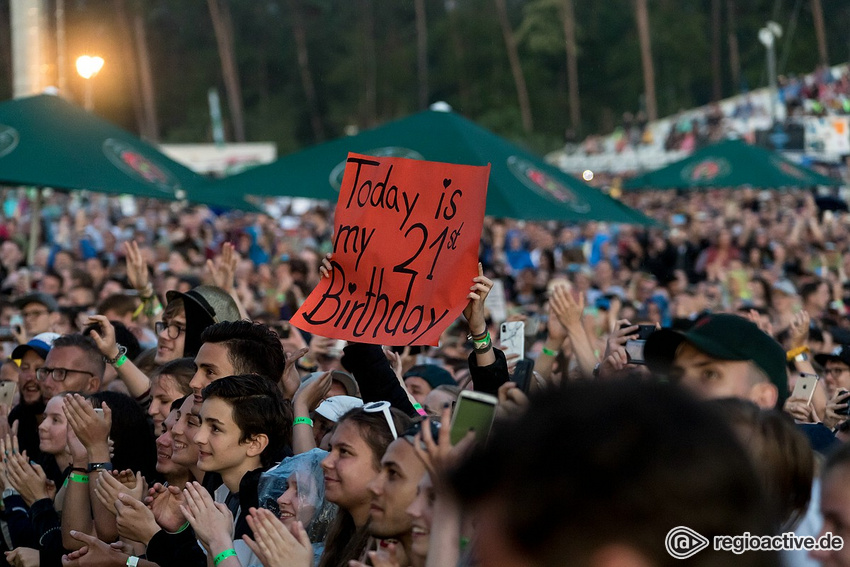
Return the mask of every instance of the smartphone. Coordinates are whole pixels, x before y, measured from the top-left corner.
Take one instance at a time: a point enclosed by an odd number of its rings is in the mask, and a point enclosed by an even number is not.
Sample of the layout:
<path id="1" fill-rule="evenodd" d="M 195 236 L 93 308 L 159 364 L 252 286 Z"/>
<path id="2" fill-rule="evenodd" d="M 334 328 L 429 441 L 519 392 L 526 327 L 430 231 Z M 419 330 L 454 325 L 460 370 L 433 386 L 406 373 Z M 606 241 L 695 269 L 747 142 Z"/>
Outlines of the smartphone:
<path id="1" fill-rule="evenodd" d="M 471 430 L 475 431 L 477 442 L 482 443 L 486 440 L 492 425 L 498 400 L 495 396 L 475 391 L 463 390 L 459 395 L 456 407 L 452 418 L 450 434 L 450 440 L 453 445 L 459 442 Z"/>
<path id="2" fill-rule="evenodd" d="M 657 330 L 655 325 L 638 325 L 637 335 L 637 339 L 627 341 L 625 345 L 628 361 L 628 363 L 641 365 L 645 364 L 644 350 L 646 339 Z"/>
<path id="3" fill-rule="evenodd" d="M 13 403 L 14 397 L 17 390 L 17 383 L 10 381 L 2 381 L 0 384 L 0 404 L 4 404 L 10 407 Z"/>
<path id="4" fill-rule="evenodd" d="M 850 398 L 845 397 L 845 398 L 839 401 L 842 403 L 848 403 L 848 407 L 841 409 L 836 410 L 835 414 L 850 416 Z M 841 390 L 839 393 L 840 396 L 846 396 L 850 393 L 846 390 Z"/>
<path id="5" fill-rule="evenodd" d="M 500 327 L 500 347 L 507 357 L 511 355 L 516 354 L 521 360 L 524 356 L 525 324 L 523 321 L 503 322 Z"/>
<path id="6" fill-rule="evenodd" d="M 392 346 L 391 349 L 394 353 L 403 354 L 405 349 L 409 347 L 409 356 L 415 356 L 421 354 L 423 350 L 423 346 Z"/>
<path id="7" fill-rule="evenodd" d="M 810 404 L 818 382 L 818 377 L 816 374 L 806 373 L 800 373 L 796 381 L 794 389 L 792 394 L 792 398 L 805 399 L 807 404 Z"/>
<path id="8" fill-rule="evenodd" d="M 0 342 L 11 342 L 16 341 L 15 334 L 16 329 L 11 325 L 9 326 L 0 326 Z"/>
<path id="9" fill-rule="evenodd" d="M 101 325 L 99 322 L 95 322 L 89 324 L 85 326 L 81 332 L 84 336 L 88 336 L 91 334 L 92 330 L 102 337 L 103 333 Z"/>
<path id="10" fill-rule="evenodd" d="M 289 321 L 280 321 L 274 325 L 273 324 L 273 328 L 277 333 L 280 339 L 288 339 L 290 335 L 290 325 Z"/>
<path id="11" fill-rule="evenodd" d="M 518 388 L 525 393 L 529 392 L 533 378 L 534 360 L 522 359 L 517 362 L 510 380 L 515 383 Z"/>

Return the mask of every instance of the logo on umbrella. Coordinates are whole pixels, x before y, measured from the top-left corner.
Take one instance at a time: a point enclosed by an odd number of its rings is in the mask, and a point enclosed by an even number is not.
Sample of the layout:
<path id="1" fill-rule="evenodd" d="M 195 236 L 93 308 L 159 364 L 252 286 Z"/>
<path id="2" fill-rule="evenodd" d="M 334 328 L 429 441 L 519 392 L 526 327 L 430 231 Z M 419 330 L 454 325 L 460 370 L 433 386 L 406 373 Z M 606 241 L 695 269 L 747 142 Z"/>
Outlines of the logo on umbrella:
<path id="1" fill-rule="evenodd" d="M 110 138 L 103 142 L 103 151 L 107 158 L 117 167 L 125 173 L 140 180 L 152 185 L 161 192 L 176 195 L 180 190 L 180 186 L 175 176 L 165 169 L 155 164 L 130 145 L 116 139 Z"/>
<path id="2" fill-rule="evenodd" d="M 18 146 L 19 140 L 19 134 L 16 129 L 10 126 L 0 124 L 0 157 L 4 157 L 13 151 Z"/>
<path id="3" fill-rule="evenodd" d="M 550 197 L 566 205 L 578 213 L 587 213 L 590 209 L 590 205 L 582 199 L 572 190 L 549 174 L 541 170 L 529 161 L 517 156 L 510 156 L 507 160 L 507 165 L 510 171 L 525 185 L 545 197 Z"/>
<path id="4" fill-rule="evenodd" d="M 404 147 L 391 146 L 378 148 L 363 152 L 362 154 L 377 157 L 398 157 L 412 159 L 424 160 L 425 158 L 417 151 Z M 347 161 L 343 160 L 332 169 L 329 175 L 329 183 L 336 191 L 340 191 Z"/>
<path id="5" fill-rule="evenodd" d="M 710 158 L 696 163 L 683 169 L 681 175 L 684 180 L 692 182 L 709 182 L 720 176 L 728 174 L 731 170 L 731 165 L 726 159 L 720 158 Z"/>
<path id="6" fill-rule="evenodd" d="M 794 177 L 798 179 L 804 179 L 807 177 L 805 173 L 795 166 L 791 164 L 773 157 L 772 156 L 771 160 L 782 172 L 790 176 Z"/>

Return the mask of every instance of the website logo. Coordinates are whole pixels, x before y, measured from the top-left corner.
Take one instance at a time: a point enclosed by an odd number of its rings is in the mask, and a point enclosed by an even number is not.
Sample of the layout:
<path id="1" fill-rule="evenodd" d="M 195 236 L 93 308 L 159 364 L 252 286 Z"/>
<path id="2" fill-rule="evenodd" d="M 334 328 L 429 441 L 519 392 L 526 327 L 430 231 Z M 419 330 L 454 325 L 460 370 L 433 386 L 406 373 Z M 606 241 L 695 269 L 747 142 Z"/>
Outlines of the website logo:
<path id="1" fill-rule="evenodd" d="M 671 556 L 676 559 L 687 559 L 709 546 L 710 541 L 699 533 L 685 526 L 679 526 L 670 530 L 665 539 L 665 545 L 666 549 Z"/>

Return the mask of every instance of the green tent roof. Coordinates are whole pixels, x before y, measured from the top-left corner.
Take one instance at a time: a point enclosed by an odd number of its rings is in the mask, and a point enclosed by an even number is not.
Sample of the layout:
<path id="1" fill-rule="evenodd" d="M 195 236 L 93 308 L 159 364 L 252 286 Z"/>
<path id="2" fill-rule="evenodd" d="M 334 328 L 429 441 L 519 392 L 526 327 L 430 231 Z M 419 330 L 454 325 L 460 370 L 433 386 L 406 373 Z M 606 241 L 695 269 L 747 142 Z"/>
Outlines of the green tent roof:
<path id="1" fill-rule="evenodd" d="M 796 164 L 777 153 L 737 140 L 728 140 L 700 149 L 686 158 L 655 171 L 644 174 L 630 180 L 623 187 L 627 189 L 672 189 L 732 187 L 748 186 L 757 188 L 810 187 L 817 185 L 840 185 L 841 181 L 822 175 L 810 169 Z"/>
<path id="2" fill-rule="evenodd" d="M 169 158 L 151 145 L 57 96 L 39 95 L 0 103 L 0 184 L 25 185 L 63 189 L 85 189 L 90 191 L 170 200 L 181 199 L 220 207 L 255 210 L 240 194 L 228 194 L 217 188 L 208 180 Z"/>
<path id="3" fill-rule="evenodd" d="M 440 162 L 482 166 L 492 163 L 485 214 L 500 217 L 533 220 L 557 220 L 571 222 L 594 220 L 638 224 L 655 224 L 651 219 L 550 165 L 540 158 L 452 112 L 424 111 L 358 134 L 325 143 L 282 157 L 276 161 L 218 181 L 227 191 L 264 196 L 291 196 L 336 201 L 347 154 L 353 152 L 369 155 L 405 157 Z"/>

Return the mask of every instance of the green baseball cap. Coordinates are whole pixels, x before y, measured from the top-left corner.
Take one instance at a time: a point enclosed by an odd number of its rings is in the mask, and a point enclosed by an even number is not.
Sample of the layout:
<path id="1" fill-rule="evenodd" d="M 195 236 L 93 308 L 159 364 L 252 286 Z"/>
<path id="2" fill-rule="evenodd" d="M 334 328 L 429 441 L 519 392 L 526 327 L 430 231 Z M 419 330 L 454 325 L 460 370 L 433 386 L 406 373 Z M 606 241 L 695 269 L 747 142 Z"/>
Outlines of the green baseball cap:
<path id="1" fill-rule="evenodd" d="M 718 360 L 751 361 L 766 374 L 770 381 L 777 387 L 781 399 L 787 395 L 786 355 L 784 350 L 780 344 L 751 321 L 737 315 L 727 314 L 711 314 L 698 319 L 692 328 L 685 333 L 663 328 L 650 335 L 645 344 L 644 355 L 646 363 L 651 371 L 665 374 L 669 372 L 679 346 L 686 341 L 700 351 Z"/>

